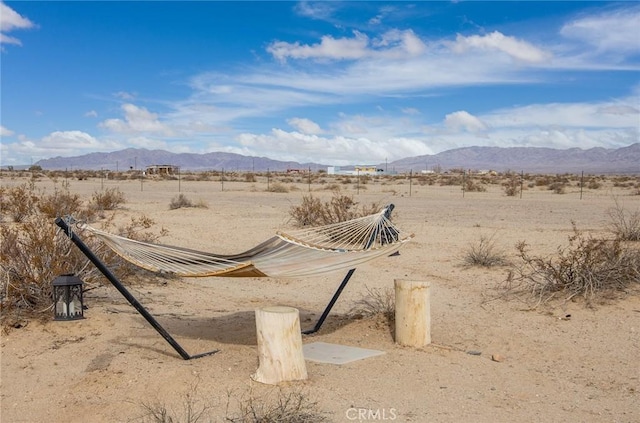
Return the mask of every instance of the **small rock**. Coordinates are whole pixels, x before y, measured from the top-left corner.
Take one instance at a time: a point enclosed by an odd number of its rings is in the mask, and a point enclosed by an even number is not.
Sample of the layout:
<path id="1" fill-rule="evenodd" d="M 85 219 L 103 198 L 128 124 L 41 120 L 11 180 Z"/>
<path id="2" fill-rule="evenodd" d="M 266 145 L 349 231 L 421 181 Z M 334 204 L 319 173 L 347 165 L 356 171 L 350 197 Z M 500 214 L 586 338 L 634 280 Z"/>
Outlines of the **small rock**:
<path id="1" fill-rule="evenodd" d="M 506 359 L 505 358 L 503 355 L 499 354 L 494 354 L 491 356 L 491 360 L 495 362 L 502 362 Z"/>
<path id="2" fill-rule="evenodd" d="M 467 351 L 467 354 L 472 355 L 478 356 L 482 354 L 481 351 L 474 350 L 471 350 Z"/>

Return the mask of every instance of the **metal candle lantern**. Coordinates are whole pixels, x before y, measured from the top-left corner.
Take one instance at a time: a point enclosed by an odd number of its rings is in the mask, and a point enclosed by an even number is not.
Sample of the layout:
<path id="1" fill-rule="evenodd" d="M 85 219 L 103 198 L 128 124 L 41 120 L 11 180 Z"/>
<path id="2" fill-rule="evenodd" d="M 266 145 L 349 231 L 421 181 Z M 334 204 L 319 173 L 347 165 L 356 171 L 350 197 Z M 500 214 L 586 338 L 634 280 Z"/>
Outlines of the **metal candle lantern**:
<path id="1" fill-rule="evenodd" d="M 55 320 L 76 320 L 84 318 L 83 313 L 84 304 L 83 303 L 83 281 L 76 276 L 69 274 L 60 276 L 54 279 L 52 283 L 53 287 L 54 315 Z"/>

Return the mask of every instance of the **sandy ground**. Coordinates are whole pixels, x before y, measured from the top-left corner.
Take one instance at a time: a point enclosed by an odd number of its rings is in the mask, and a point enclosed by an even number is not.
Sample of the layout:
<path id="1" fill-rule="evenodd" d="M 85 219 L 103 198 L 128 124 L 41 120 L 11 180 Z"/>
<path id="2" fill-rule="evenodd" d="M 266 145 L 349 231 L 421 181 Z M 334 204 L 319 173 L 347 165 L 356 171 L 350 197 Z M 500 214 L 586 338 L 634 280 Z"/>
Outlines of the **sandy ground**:
<path id="1" fill-rule="evenodd" d="M 298 280 L 259 278 L 171 279 L 165 284 L 124 283 L 191 355 L 218 349 L 217 354 L 185 362 L 110 284 L 87 292 L 84 321 L 32 323 L 1 336 L 1 422 L 124 422 L 151 421 L 144 406 L 157 411 L 165 407 L 176 421 L 186 422 L 185 408 L 207 408 L 201 421 L 224 421 L 253 399 L 256 404 L 296 392 L 314 403 L 330 422 L 385 420 L 403 422 L 640 422 L 640 299 L 637 295 L 589 309 L 575 301 L 550 309 L 530 311 L 523 301 L 496 299 L 496 286 L 506 278 L 507 268 L 462 267 L 464 251 L 483 236 L 491 236 L 513 258 L 517 241 L 527 240 L 535 254 L 550 254 L 567 242 L 573 220 L 581 230 L 603 231 L 615 195 L 628 209 L 640 208 L 640 197 L 623 189 L 603 188 L 582 193 L 571 187 L 563 196 L 540 188 L 525 189 L 522 198 L 506 197 L 498 185 L 485 192 L 464 194 L 455 186 L 410 186 L 406 182 L 393 184 L 369 183 L 366 187 L 344 186 L 343 191 L 362 203 L 395 203 L 394 223 L 416 236 L 398 255 L 360 265 L 320 333 L 302 338 L 304 343 L 320 341 L 385 351 L 383 355 L 342 365 L 307 362 L 308 380 L 277 387 L 258 384 L 249 377 L 258 368 L 254 310 L 262 306 L 287 305 L 300 309 L 302 326 L 310 328 L 342 279 L 342 272 Z M 184 181 L 150 181 L 141 186 L 138 181 L 69 181 L 71 190 L 89 198 L 94 191 L 117 186 L 128 198 L 118 217 L 122 221 L 145 214 L 170 231 L 161 242 L 226 254 L 248 249 L 282 229 L 290 228 L 289 210 L 311 191 L 325 200 L 333 195 L 319 186 L 300 183 L 287 193 L 266 192 L 265 183 Z M 431 282 L 432 345 L 416 349 L 395 345 L 391 330 L 378 320 L 347 318 L 348 311 L 371 290 L 392 290 L 395 278 Z M 169 204 L 179 191 L 192 201 L 205 203 L 209 207 L 169 210 Z M 45 190 L 54 189 L 50 180 L 37 183 Z M 498 354 L 505 359 L 492 362 L 491 354 Z"/>

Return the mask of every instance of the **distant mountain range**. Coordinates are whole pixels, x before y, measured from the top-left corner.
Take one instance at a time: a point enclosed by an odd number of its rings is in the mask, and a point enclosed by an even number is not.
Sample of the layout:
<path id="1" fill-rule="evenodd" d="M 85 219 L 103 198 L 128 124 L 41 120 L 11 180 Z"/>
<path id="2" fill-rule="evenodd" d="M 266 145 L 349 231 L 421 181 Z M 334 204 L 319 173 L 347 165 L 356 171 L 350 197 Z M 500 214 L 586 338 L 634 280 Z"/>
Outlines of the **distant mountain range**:
<path id="1" fill-rule="evenodd" d="M 468 147 L 449 150 L 433 155 L 426 155 L 411 157 L 387 163 L 378 163 L 378 167 L 389 172 L 402 172 L 440 169 L 444 171 L 451 169 L 492 170 L 503 172 L 509 170 L 518 172 L 522 171 L 530 173 L 577 173 L 583 171 L 587 173 L 640 173 L 640 143 L 635 143 L 629 146 L 616 149 L 593 148 L 585 150 L 576 148 L 563 150 L 559 149 L 526 147 Z M 276 160 L 264 157 L 255 157 L 223 152 L 215 152 L 203 154 L 175 153 L 159 150 L 135 149 L 131 148 L 108 153 L 94 153 L 73 157 L 58 157 L 40 160 L 34 164 L 48 170 L 58 170 L 71 169 L 124 171 L 134 169 L 142 169 L 152 165 L 170 165 L 177 166 L 184 171 L 226 170 L 231 171 L 285 171 L 289 169 L 298 169 L 325 170 L 333 164 L 303 163 Z M 354 168 L 343 165 L 343 169 Z M 361 163 L 368 166 L 373 163 Z"/>

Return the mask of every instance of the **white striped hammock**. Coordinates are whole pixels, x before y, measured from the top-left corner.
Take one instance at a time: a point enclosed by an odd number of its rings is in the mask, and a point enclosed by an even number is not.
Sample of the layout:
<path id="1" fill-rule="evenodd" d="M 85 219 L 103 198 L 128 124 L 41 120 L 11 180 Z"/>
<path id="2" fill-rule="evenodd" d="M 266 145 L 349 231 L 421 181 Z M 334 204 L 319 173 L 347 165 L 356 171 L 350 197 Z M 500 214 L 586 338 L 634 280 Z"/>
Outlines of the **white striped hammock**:
<path id="1" fill-rule="evenodd" d="M 401 246 L 412 238 L 413 234 L 401 238 L 399 229 L 391 223 L 388 217 L 393 206 L 391 204 L 378 213 L 371 215 L 325 226 L 305 228 L 287 233 L 279 232 L 274 236 L 251 249 L 235 255 L 219 255 L 180 247 L 137 241 L 96 229 L 88 225 L 82 225 L 82 228 L 88 230 L 126 260 L 140 267 L 156 272 L 164 272 L 186 277 L 205 277 L 214 276 L 237 277 L 280 277 L 285 278 L 317 275 L 338 270 L 351 269 L 360 264 L 379 257 L 390 255 L 398 251 Z"/>

